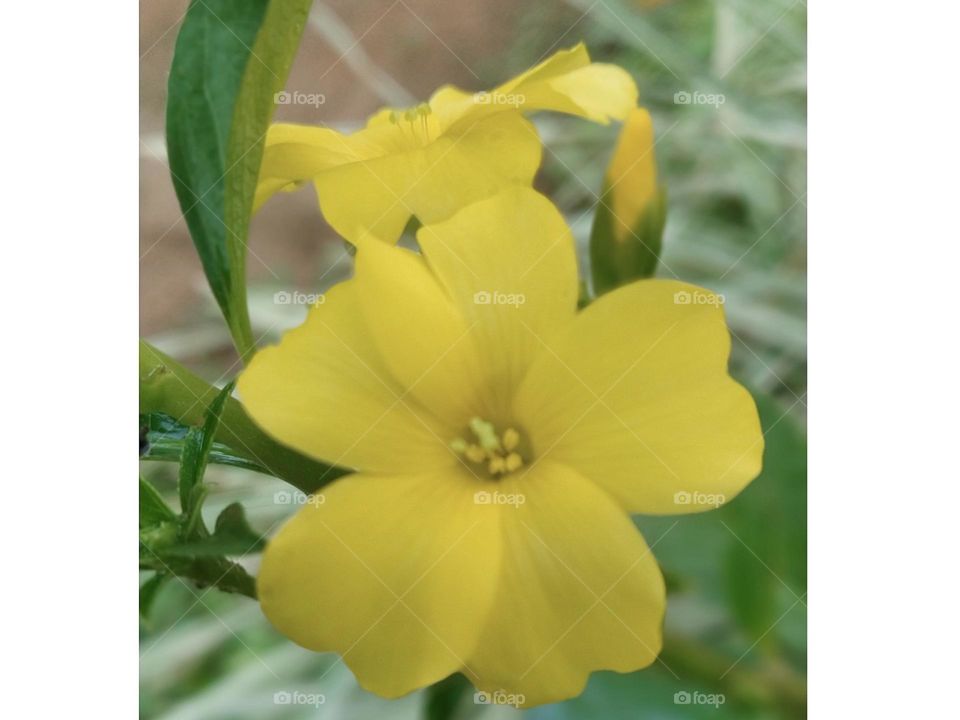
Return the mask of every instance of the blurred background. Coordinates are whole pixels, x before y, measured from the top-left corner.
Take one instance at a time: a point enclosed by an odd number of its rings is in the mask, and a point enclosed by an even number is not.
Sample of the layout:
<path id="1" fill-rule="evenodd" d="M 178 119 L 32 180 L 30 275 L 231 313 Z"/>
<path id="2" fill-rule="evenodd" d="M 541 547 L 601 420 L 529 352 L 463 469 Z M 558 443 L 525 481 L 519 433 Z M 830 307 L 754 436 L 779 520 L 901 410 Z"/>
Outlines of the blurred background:
<path id="1" fill-rule="evenodd" d="M 763 474 L 739 498 L 719 511 L 693 516 L 636 519 L 667 577 L 670 598 L 662 660 L 640 674 L 597 673 L 579 699 L 524 712 L 530 718 L 792 718 L 805 716 L 806 620 L 806 372 L 805 281 L 806 7 L 803 0 L 498 0 L 456 4 L 440 0 L 316 1 L 287 88 L 315 96 L 315 104 L 279 106 L 276 119 L 354 129 L 379 107 L 414 105 L 444 83 L 478 91 L 498 84 L 557 50 L 585 41 L 594 59 L 620 64 L 633 74 L 656 125 L 659 177 L 669 190 L 669 212 L 659 275 L 697 283 L 723 294 L 733 336 L 732 373 L 753 391 L 761 411 L 767 445 Z M 146 718 L 423 718 L 424 692 L 388 703 L 362 691 L 336 657 L 303 651 L 274 632 L 253 601 L 175 582 L 162 589 L 148 623 L 141 626 L 141 715 Z M 140 2 L 141 139 L 140 319 L 141 335 L 212 382 L 224 383 L 240 370 L 229 336 L 206 283 L 171 186 L 163 139 L 166 78 L 186 0 Z M 273 303 L 276 291 L 321 292 L 350 274 L 351 257 L 320 215 L 311 189 L 275 197 L 253 220 L 248 263 L 252 322 L 262 345 L 303 320 L 304 307 Z M 617 130 L 545 113 L 534 118 L 547 147 L 537 183 L 565 212 L 584 253 L 593 213 Z M 205 509 L 210 521 L 230 502 L 242 501 L 256 530 L 267 533 L 296 509 L 283 482 L 244 470 L 212 466 L 206 476 L 213 490 Z M 511 708 L 474 704 L 469 696 L 456 717 L 500 718 L 521 714 Z M 145 462 L 143 474 L 175 497 L 175 466 Z M 323 703 L 284 702 L 296 693 L 323 697 Z M 254 573 L 258 557 L 241 560 Z"/>

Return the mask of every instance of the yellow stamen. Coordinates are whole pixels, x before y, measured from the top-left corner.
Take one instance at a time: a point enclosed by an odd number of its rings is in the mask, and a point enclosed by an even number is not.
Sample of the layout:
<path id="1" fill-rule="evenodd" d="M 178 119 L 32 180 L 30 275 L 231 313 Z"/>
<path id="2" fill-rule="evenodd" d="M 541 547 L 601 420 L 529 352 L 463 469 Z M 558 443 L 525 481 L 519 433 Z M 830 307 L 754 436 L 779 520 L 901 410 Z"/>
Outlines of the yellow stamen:
<path id="1" fill-rule="evenodd" d="M 479 417 L 472 417 L 467 425 L 474 438 L 473 443 L 459 436 L 450 442 L 450 448 L 457 454 L 474 464 L 484 464 L 486 472 L 494 477 L 513 472 L 524 466 L 525 461 L 518 449 L 521 443 L 520 433 L 515 428 L 508 428 L 499 438 L 494 424 Z"/>
<path id="2" fill-rule="evenodd" d="M 483 448 L 475 444 L 471 444 L 464 453 L 468 460 L 477 463 L 483 462 L 486 459 L 487 455 Z"/>
<path id="3" fill-rule="evenodd" d="M 416 106 L 397 110 L 391 110 L 388 116 L 389 122 L 396 125 L 405 142 L 422 146 L 432 141 L 437 133 L 437 124 L 434 119 L 432 123 L 432 109 L 428 103 L 422 103 Z"/>

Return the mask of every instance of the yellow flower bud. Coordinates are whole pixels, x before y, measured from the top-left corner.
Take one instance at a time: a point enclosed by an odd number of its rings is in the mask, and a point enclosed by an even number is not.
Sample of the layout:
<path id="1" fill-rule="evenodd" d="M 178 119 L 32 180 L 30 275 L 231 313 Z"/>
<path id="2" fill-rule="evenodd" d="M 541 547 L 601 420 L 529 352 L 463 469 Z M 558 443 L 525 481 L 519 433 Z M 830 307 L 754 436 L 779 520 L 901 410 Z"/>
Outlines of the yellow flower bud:
<path id="1" fill-rule="evenodd" d="M 590 242 L 591 271 L 594 292 L 597 296 L 630 282 L 652 276 L 658 263 L 666 214 L 666 194 L 658 183 L 654 149 L 654 132 L 651 118 L 647 110 L 635 107 L 627 116 L 606 174 L 602 196 L 597 206 Z"/>
<path id="2" fill-rule="evenodd" d="M 648 111 L 642 108 L 634 108 L 625 121 L 613 156 L 606 172 L 606 187 L 609 199 L 608 204 L 613 215 L 613 229 L 615 238 L 622 243 L 631 235 L 657 191 L 657 177 L 654 147 L 654 134 L 652 120 Z"/>

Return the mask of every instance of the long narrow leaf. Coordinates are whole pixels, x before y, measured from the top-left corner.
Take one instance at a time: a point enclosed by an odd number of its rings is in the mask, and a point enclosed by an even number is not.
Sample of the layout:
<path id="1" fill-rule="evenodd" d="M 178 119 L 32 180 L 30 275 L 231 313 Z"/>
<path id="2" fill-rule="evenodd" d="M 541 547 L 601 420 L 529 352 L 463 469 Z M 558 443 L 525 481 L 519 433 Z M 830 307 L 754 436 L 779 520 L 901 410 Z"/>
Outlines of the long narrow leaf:
<path id="1" fill-rule="evenodd" d="M 239 353 L 247 360 L 255 350 L 247 309 L 245 271 L 249 220 L 266 130 L 272 116 L 275 93 L 282 88 L 299 41 L 311 0 L 192 0 L 178 36 L 168 88 L 167 123 L 167 148 L 174 188 L 213 293 L 223 313 Z"/>
<path id="2" fill-rule="evenodd" d="M 268 4 L 268 0 L 192 0 L 178 35 L 169 81 L 166 124 L 168 157 L 174 187 L 209 284 L 239 348 L 250 343 L 249 321 L 245 317 L 246 305 L 244 279 L 231 264 L 231 246 L 238 238 L 231 237 L 224 221 L 226 158 L 234 108 L 249 57 Z M 241 306 L 245 309 L 238 318 L 236 311 Z"/>
<path id="3" fill-rule="evenodd" d="M 140 460 L 166 461 L 180 463 L 184 447 L 190 427 L 163 413 L 156 412 L 139 415 L 143 441 L 140 456 Z M 208 464 L 227 465 L 270 475 L 270 471 L 258 463 L 252 461 L 238 453 L 235 449 L 226 444 L 215 439 L 208 455 Z M 222 428 L 218 435 L 223 435 Z"/>
<path id="4" fill-rule="evenodd" d="M 204 493 L 200 491 L 210 451 L 218 428 L 225 403 L 233 388 L 233 382 L 222 389 L 208 409 L 203 426 L 199 428 L 191 428 L 184 442 L 179 473 L 179 490 L 182 513 L 189 518 L 196 515 Z"/>
<path id="5" fill-rule="evenodd" d="M 275 97 L 283 88 L 307 19 L 312 0 L 270 0 L 267 10 L 247 64 L 232 116 L 231 130 L 227 148 L 226 186 L 224 216 L 226 228 L 233 241 L 228 243 L 231 265 L 236 276 L 242 281 L 245 276 L 247 241 L 256 187 L 267 131 L 276 106 Z M 240 305 L 234 308 L 234 313 L 247 313 L 246 294 L 233 300 Z M 239 349 L 247 360 L 254 350 L 251 342 L 249 347 Z"/>

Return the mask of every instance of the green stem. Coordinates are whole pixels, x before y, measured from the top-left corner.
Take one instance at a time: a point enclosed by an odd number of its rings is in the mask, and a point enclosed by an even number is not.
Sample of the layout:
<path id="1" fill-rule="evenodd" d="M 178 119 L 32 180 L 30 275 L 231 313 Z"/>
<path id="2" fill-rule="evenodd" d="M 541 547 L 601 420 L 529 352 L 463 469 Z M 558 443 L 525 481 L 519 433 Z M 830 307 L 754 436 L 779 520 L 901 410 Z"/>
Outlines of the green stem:
<path id="1" fill-rule="evenodd" d="M 244 365 L 248 364 L 257 349 L 253 336 L 245 290 L 232 302 L 233 307 L 230 321 L 228 325 L 234 345 Z"/>
<path id="2" fill-rule="evenodd" d="M 154 552 L 148 551 L 141 556 L 140 570 L 151 570 L 192 581 L 198 588 L 215 587 L 224 592 L 239 594 L 257 600 L 256 581 L 241 566 L 225 558 L 173 558 L 166 556 L 162 558 Z"/>
<path id="3" fill-rule="evenodd" d="M 231 447 L 236 453 L 265 468 L 273 475 L 288 482 L 308 494 L 350 472 L 344 469 L 327 465 L 308 458 L 270 438 L 254 423 L 236 399 L 228 397 L 215 439 Z M 218 393 L 218 389 L 144 341 L 140 341 L 140 413 L 163 412 L 186 425 L 202 425 L 208 407 Z"/>

